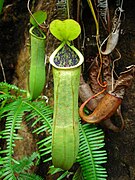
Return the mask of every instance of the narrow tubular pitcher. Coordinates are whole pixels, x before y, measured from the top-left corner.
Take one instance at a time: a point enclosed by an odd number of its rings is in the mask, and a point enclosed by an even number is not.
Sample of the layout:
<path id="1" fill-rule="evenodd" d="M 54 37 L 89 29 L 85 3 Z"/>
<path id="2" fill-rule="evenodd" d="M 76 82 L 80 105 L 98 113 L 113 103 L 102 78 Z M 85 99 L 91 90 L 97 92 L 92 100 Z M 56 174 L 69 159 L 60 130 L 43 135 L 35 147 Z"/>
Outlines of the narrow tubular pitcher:
<path id="1" fill-rule="evenodd" d="M 31 58 L 30 69 L 29 82 L 29 86 L 30 96 L 32 100 L 35 100 L 41 93 L 44 87 L 45 83 L 46 76 L 44 75 L 46 74 L 45 69 L 45 38 L 46 38 L 42 31 L 36 27 L 33 26 L 29 31 L 30 32 L 31 42 Z"/>
<path id="2" fill-rule="evenodd" d="M 53 68 L 54 88 L 54 108 L 53 121 L 52 144 L 52 160 L 55 167 L 58 167 L 67 170 L 71 168 L 76 159 L 77 153 L 78 153 L 79 143 L 79 129 L 78 106 L 78 94 L 80 78 L 81 66 L 84 60 L 82 55 L 74 46 L 70 46 L 69 44 L 62 43 L 52 54 L 50 58 L 50 64 L 51 62 Z"/>

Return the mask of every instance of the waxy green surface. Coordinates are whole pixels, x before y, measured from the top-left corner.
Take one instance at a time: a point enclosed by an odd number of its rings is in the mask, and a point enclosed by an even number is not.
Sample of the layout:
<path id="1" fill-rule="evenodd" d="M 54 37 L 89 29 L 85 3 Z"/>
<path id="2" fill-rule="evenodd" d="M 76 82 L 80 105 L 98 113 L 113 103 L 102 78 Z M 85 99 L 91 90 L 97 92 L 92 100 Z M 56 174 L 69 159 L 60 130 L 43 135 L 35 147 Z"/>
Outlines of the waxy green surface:
<path id="1" fill-rule="evenodd" d="M 37 34 L 34 30 L 35 27 L 33 27 L 30 29 L 31 41 L 31 56 L 30 71 L 29 82 L 29 86 L 30 96 L 32 100 L 36 99 L 41 93 L 44 87 L 45 81 L 46 80 L 45 75 L 45 63 L 44 65 L 45 59 L 45 36 L 40 30 Z M 38 35 L 39 32 L 40 38 Z"/>
<path id="2" fill-rule="evenodd" d="M 55 167 L 59 167 L 66 170 L 70 169 L 75 161 L 78 152 L 79 142 L 79 137 L 78 106 L 78 92 L 80 77 L 80 73 L 81 67 L 76 67 L 78 68 L 70 69 L 66 70 L 53 68 L 54 86 L 54 108 L 53 127 L 52 148 L 52 157 L 53 163 Z"/>

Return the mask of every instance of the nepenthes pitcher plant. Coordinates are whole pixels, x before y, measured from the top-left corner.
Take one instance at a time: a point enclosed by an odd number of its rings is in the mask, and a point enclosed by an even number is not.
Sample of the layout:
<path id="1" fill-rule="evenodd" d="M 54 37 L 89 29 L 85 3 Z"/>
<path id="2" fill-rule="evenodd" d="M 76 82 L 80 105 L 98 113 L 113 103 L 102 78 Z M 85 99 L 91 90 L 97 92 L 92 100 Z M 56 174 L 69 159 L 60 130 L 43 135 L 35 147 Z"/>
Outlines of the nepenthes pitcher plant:
<path id="1" fill-rule="evenodd" d="M 81 66 L 83 62 L 83 55 L 72 45 L 71 45 L 69 41 L 75 39 L 80 32 L 80 27 L 78 23 L 73 20 L 69 19 L 64 21 L 57 20 L 53 21 L 50 27 L 51 33 L 55 36 L 62 42 L 59 47 L 54 51 L 50 57 L 50 62 L 52 66 L 53 70 L 54 86 L 54 108 L 53 121 L 52 144 L 52 159 L 54 166 L 67 170 L 71 168 L 76 159 L 78 153 L 79 143 L 79 126 L 78 115 L 79 117 L 78 110 L 78 95 L 80 78 Z M 71 33 L 72 28 L 71 27 L 75 26 L 76 32 L 72 31 Z"/>

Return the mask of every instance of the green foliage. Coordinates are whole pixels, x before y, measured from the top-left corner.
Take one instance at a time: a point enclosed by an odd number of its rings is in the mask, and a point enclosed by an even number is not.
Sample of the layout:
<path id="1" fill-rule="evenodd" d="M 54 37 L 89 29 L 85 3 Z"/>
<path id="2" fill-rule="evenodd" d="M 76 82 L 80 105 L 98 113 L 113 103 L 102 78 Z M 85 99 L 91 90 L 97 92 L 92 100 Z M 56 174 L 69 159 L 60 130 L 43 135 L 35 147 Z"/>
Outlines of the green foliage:
<path id="1" fill-rule="evenodd" d="M 13 167 L 13 171 L 18 174 L 22 173 L 26 173 L 24 172 L 27 171 L 30 167 L 34 165 L 34 162 L 33 161 L 39 157 L 39 154 L 36 152 L 34 152 L 31 156 L 27 157 L 23 157 L 23 159 L 19 160 L 18 163 L 14 164 Z"/>
<path id="2" fill-rule="evenodd" d="M 1 82 L 0 85 L 0 101 L 4 101 L 2 100 L 9 98 L 7 97 L 11 98 L 15 97 L 13 98 L 18 98 L 20 96 L 25 96 L 26 95 L 26 91 L 18 88 L 17 86 L 3 82 Z"/>
<path id="3" fill-rule="evenodd" d="M 60 175 L 58 179 L 57 177 L 57 180 L 61 180 L 67 176 L 68 175 L 70 175 L 70 172 L 62 169 L 60 168 L 55 168 L 52 164 L 52 167 L 51 165 L 48 173 L 52 175 L 57 174 L 55 173 L 59 173 L 62 175 Z"/>
<path id="4" fill-rule="evenodd" d="M 21 173 L 18 178 L 18 180 L 42 180 L 44 179 L 39 176 L 35 174 L 23 173 Z"/>
<path id="5" fill-rule="evenodd" d="M 5 103 L 9 103 L 15 100 L 15 99 L 20 97 L 21 96 L 26 96 L 26 91 L 21 89 L 20 89 L 14 85 L 9 84 L 4 82 L 1 82 L 0 85 L 0 108 L 2 108 L 7 104 Z"/>
<path id="6" fill-rule="evenodd" d="M 101 164 L 106 163 L 107 158 L 107 154 L 105 150 L 101 149 L 104 147 L 104 135 L 102 130 L 97 128 L 95 125 L 83 124 L 85 125 L 80 125 L 80 141 L 79 152 L 77 162 L 79 162 L 80 165 L 82 170 L 83 176 L 85 180 L 105 180 L 107 176 L 107 173 L 105 168 L 101 166 Z"/>
<path id="7" fill-rule="evenodd" d="M 3 4 L 4 4 L 4 0 L 0 0 L 0 14 L 2 12 Z"/>
<path id="8" fill-rule="evenodd" d="M 41 156 L 45 156 L 49 155 L 49 157 L 45 159 L 44 158 L 44 162 L 47 162 L 51 160 L 52 159 L 50 155 L 51 154 L 51 150 L 52 132 L 52 113 L 53 113 L 52 109 L 48 106 L 45 105 L 45 102 L 41 101 L 42 102 L 24 102 L 27 104 L 31 107 L 31 113 L 26 116 L 26 121 L 29 122 L 34 118 L 36 117 L 36 120 L 32 123 L 31 127 L 33 127 L 34 129 L 33 132 L 34 133 L 38 134 L 36 135 L 41 135 L 39 134 L 45 132 L 49 135 L 47 136 L 38 142 L 37 143 L 39 149 L 40 155 Z M 38 128 L 34 128 L 35 127 L 36 124 L 40 122 L 41 123 L 43 124 L 38 127 Z"/>
<path id="9" fill-rule="evenodd" d="M 50 31 L 53 35 L 54 36 L 59 40 L 62 41 L 71 41 L 77 38 L 79 35 L 81 31 L 80 25 L 75 21 L 72 19 L 67 19 L 63 21 L 59 20 L 55 20 L 51 22 L 50 27 Z"/>
<path id="10" fill-rule="evenodd" d="M 52 114 L 53 112 L 51 107 L 50 106 L 46 106 L 46 103 L 43 101 L 34 102 L 28 101 L 24 101 L 24 104 L 30 108 L 31 109 L 31 113 L 26 116 L 26 120 L 27 122 L 31 120 L 36 117 L 36 119 L 32 124 L 31 126 L 34 127 L 38 122 L 42 122 L 43 125 L 33 131 L 33 133 L 40 134 L 40 133 L 48 131 L 49 135 L 51 133 L 52 129 Z"/>
<path id="11" fill-rule="evenodd" d="M 2 157 L 0 157 L 0 163 L 1 167 L 0 172 L 0 178 L 2 178 L 5 180 L 16 179 L 15 173 L 16 174 L 18 174 L 19 179 L 42 179 L 39 177 L 37 178 L 34 174 L 32 175 L 25 172 L 28 169 L 33 165 L 33 161 L 37 156 L 38 155 L 34 153 L 31 157 L 25 158 L 19 161 L 16 161 L 13 157 L 15 142 L 14 144 L 15 140 L 23 139 L 17 135 L 17 130 L 21 129 L 21 125 L 22 119 L 24 115 L 26 116 L 25 112 L 29 113 L 28 114 L 26 118 L 27 122 L 29 122 L 32 118 L 36 118 L 36 120 L 32 123 L 32 127 L 33 127 L 40 121 L 41 125 L 40 128 L 34 129 L 36 130 L 32 132 L 38 134 L 38 135 L 43 132 L 49 132 L 51 131 L 51 127 L 52 117 L 51 119 L 52 114 L 52 110 L 50 107 L 46 106 L 46 104 L 44 101 L 32 102 L 29 100 L 21 97 L 21 95 L 17 97 L 19 98 L 14 98 L 10 103 L 6 104 L 5 105 L 4 107 L 0 109 L 0 115 L 1 119 L 6 117 L 6 122 L 4 130 L 0 132 L 0 137 L 4 140 L 6 140 L 6 148 L 0 150 L 0 155 L 2 155 Z M 10 90 L 15 88 L 18 92 L 18 88 L 11 86 L 6 84 L 6 88 L 8 86 L 4 92 L 6 92 L 5 96 L 7 97 L 7 94 L 10 94 Z M 5 88 L 5 83 L 3 87 L 2 85 L 4 84 L 0 83 L 1 90 Z M 2 99 L 6 99 L 5 97 Z M 30 113 L 27 112 L 32 112 Z"/>
<path id="12" fill-rule="evenodd" d="M 45 163 L 51 164 L 52 156 L 51 158 L 52 125 L 52 119 L 53 109 L 46 105 L 46 104 L 43 100 L 35 101 L 37 102 L 32 102 L 28 99 L 23 98 L 20 93 L 20 95 L 9 102 L 11 103 L 6 103 L 4 107 L 0 109 L 1 122 L 4 122 L 2 118 L 6 118 L 5 128 L 0 133 L 1 139 L 6 141 L 6 147 L 0 150 L 0 178 L 3 178 L 3 180 L 17 180 L 15 179 L 24 180 L 32 180 L 37 179 L 35 180 L 39 180 L 43 179 L 35 174 L 30 174 L 26 171 L 34 164 L 33 161 L 38 160 L 41 156 Z M 80 164 L 80 168 L 78 169 L 73 177 L 73 180 L 98 180 L 102 179 L 102 180 L 106 179 L 107 175 L 106 170 L 101 165 L 106 162 L 106 151 L 102 149 L 104 145 L 104 136 L 102 130 L 96 128 L 96 126 L 92 125 L 84 124 L 83 126 L 80 122 L 80 138 L 79 153 L 76 161 Z M 15 140 L 22 139 L 22 138 L 18 136 L 18 131 L 21 127 L 21 123 L 23 120 L 25 114 L 25 120 L 29 126 L 30 123 L 33 132 L 40 136 L 41 134 L 45 133 L 46 135 L 42 135 L 42 139 L 38 142 L 37 141 L 38 148 L 40 155 L 37 153 L 33 153 L 30 157 L 25 157 L 20 160 L 16 160 L 13 156 L 14 152 Z M 50 166 L 49 174 L 53 174 L 58 173 L 60 174 L 58 180 L 60 180 L 71 174 L 73 172 L 65 171 L 59 168 L 54 168 L 54 166 Z M 12 89 L 10 85 L 9 84 L 9 89 L 3 92 L 10 95 L 13 94 L 9 91 Z M 14 87 L 13 89 L 16 89 L 17 92 L 21 92 L 21 90 L 19 90 Z M 0 87 L 2 87 L 1 84 L 0 82 Z"/>
<path id="13" fill-rule="evenodd" d="M 0 154 L 4 154 L 6 155 L 2 158 L 3 164 L 3 168 L 1 169 L 2 175 L 1 177 L 5 177 L 4 180 L 9 179 L 15 179 L 15 176 L 13 170 L 13 164 L 18 162 L 13 158 L 13 147 L 15 146 L 14 141 L 20 139 L 20 138 L 17 133 L 17 130 L 21 128 L 21 124 L 23 115 L 26 108 L 23 103 L 21 98 L 9 104 L 2 109 L 1 108 L 0 115 L 1 113 L 1 118 L 4 117 L 6 117 L 6 121 L 5 128 L 2 132 L 2 138 L 6 140 L 6 143 L 7 145 L 5 150 L 1 150 L 0 153 Z"/>
<path id="14" fill-rule="evenodd" d="M 38 11 L 33 14 L 33 17 L 32 16 L 30 17 L 30 22 L 33 26 L 36 26 L 37 28 L 38 24 L 42 24 L 47 19 L 47 13 L 43 11 L 40 10 L 40 11 Z M 33 18 L 33 17 L 35 17 Z M 36 19 L 36 21 L 35 20 Z M 37 21 L 37 22 L 36 22 Z"/>
<path id="15" fill-rule="evenodd" d="M 12 91 L 11 90 L 13 90 L 21 94 L 24 93 L 26 93 L 26 91 L 21 89 L 16 86 L 12 84 L 9 84 L 5 82 L 0 82 L 0 91 L 7 93 Z M 14 92 L 12 92 L 12 93 L 13 93 Z"/>
<path id="16" fill-rule="evenodd" d="M 27 173 L 27 169 L 28 171 L 30 167 L 34 165 L 34 162 L 33 161 L 37 159 L 39 156 L 40 155 L 36 152 L 34 152 L 31 156 L 27 157 L 23 157 L 23 159 L 19 160 L 18 163 L 13 165 L 13 171 L 18 175 L 17 179 L 22 180 L 26 179 L 27 180 L 34 180 L 34 179 L 38 180 L 42 180 L 43 179 L 39 176 L 35 174 L 31 174 Z"/>
<path id="17" fill-rule="evenodd" d="M 83 124 L 83 126 L 80 122 L 80 140 L 79 151 L 78 156 L 76 161 L 80 164 L 80 166 L 75 173 L 73 177 L 73 180 L 105 180 L 107 177 L 107 173 L 105 168 L 101 166 L 103 165 L 102 164 L 106 163 L 107 159 L 107 154 L 105 150 L 103 149 L 104 145 L 104 135 L 102 130 L 97 128 L 95 125 Z M 62 177 L 68 172 L 70 174 L 68 171 L 64 171 L 62 169 L 58 168 L 54 168 L 54 166 L 52 166 L 49 171 L 49 173 L 53 175 L 54 174 L 60 172 L 62 173 L 63 172 Z"/>

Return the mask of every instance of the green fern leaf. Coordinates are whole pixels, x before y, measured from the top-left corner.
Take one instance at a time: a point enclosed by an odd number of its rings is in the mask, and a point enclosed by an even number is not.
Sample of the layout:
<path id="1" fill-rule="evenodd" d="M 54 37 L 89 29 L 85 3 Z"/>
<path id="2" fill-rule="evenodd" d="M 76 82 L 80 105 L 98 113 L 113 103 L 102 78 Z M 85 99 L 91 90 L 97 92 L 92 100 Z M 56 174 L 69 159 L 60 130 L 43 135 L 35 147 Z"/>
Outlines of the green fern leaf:
<path id="1" fill-rule="evenodd" d="M 23 157 L 22 159 L 18 161 L 18 165 L 17 163 L 13 165 L 13 171 L 18 174 L 22 173 L 26 173 L 24 172 L 30 168 L 30 167 L 34 165 L 33 161 L 39 157 L 39 154 L 36 152 L 34 152 L 31 156 L 27 157 Z"/>
<path id="2" fill-rule="evenodd" d="M 1 109 L 7 104 L 8 104 L 14 101 L 19 97 L 21 97 L 25 95 L 26 95 L 26 91 L 21 89 L 14 85 L 6 83 L 7 82 L 0 82 L 0 105 Z"/>
<path id="3" fill-rule="evenodd" d="M 62 168 L 55 168 L 52 164 L 49 168 L 48 174 L 55 175 L 53 174 L 60 173 L 59 179 L 58 177 L 57 180 L 61 180 L 65 178 L 67 176 L 71 174 L 69 171 L 61 169 Z"/>
<path id="4" fill-rule="evenodd" d="M 55 168 L 52 164 L 49 168 L 48 174 L 49 174 L 53 175 L 62 171 L 65 171 L 60 168 Z"/>
<path id="5" fill-rule="evenodd" d="M 21 98 L 20 98 L 15 101 L 5 106 L 0 112 L 1 117 L 6 117 L 6 121 L 5 128 L 2 132 L 2 138 L 5 139 L 6 139 L 6 148 L 5 150 L 1 150 L 0 153 L 1 153 L 5 156 L 2 158 L 3 162 L 3 167 L 1 171 L 3 172 L 1 176 L 5 180 L 16 179 L 14 173 L 13 168 L 13 164 L 18 162 L 12 157 L 14 151 L 13 150 L 14 146 L 15 146 L 14 142 L 16 139 L 20 139 L 20 138 L 17 134 L 17 130 L 20 129 L 23 115 L 24 115 L 25 110 L 29 111 L 29 108 L 25 106 L 24 106 L 23 102 Z"/>
<path id="6" fill-rule="evenodd" d="M 41 156 L 46 156 L 44 160 L 43 161 L 44 163 L 52 160 L 51 154 L 51 150 L 53 149 L 51 149 L 52 135 L 51 135 L 47 137 L 46 137 L 37 143 L 38 145 L 39 151 Z"/>
<path id="7" fill-rule="evenodd" d="M 34 127 L 38 122 L 42 122 L 43 126 L 42 125 L 38 131 L 37 129 L 35 130 L 37 134 L 43 132 L 48 131 L 50 134 L 52 130 L 52 112 L 53 112 L 50 106 L 46 106 L 45 102 L 44 101 L 34 102 L 33 102 L 28 101 L 23 103 L 27 104 L 27 106 L 29 106 L 31 110 L 31 112 L 28 116 L 27 114 L 26 120 L 27 122 L 36 117 L 35 121 L 32 123 L 32 127 Z M 42 132 L 41 130 L 42 128 Z"/>
<path id="8" fill-rule="evenodd" d="M 58 178 L 57 179 L 57 180 L 61 180 L 66 177 L 70 174 L 68 171 L 66 171 Z"/>
<path id="9" fill-rule="evenodd" d="M 41 156 L 45 156 L 49 155 L 49 158 L 45 158 L 44 162 L 47 162 L 51 160 L 52 158 L 51 156 L 50 158 L 51 151 L 52 131 L 52 114 L 53 112 L 51 107 L 50 106 L 46 106 L 46 103 L 43 101 L 40 101 L 36 102 L 25 102 L 30 108 L 31 109 L 31 113 L 26 116 L 26 120 L 27 122 L 31 122 L 32 119 L 34 119 L 34 121 L 31 126 L 34 128 L 33 133 L 35 133 L 39 135 L 40 133 L 45 132 L 50 135 L 46 137 L 41 140 L 37 143 L 38 145 L 39 151 Z M 42 123 L 38 129 L 36 126 L 39 122 Z"/>
<path id="10" fill-rule="evenodd" d="M 35 174 L 23 173 L 19 175 L 18 180 L 43 180 L 43 178 Z"/>
<path id="11" fill-rule="evenodd" d="M 85 125 L 80 125 L 80 139 L 79 154 L 77 160 L 79 163 L 81 167 L 83 174 L 84 179 L 87 180 L 105 180 L 107 176 L 107 174 L 106 169 L 101 166 L 101 164 L 106 163 L 107 155 L 106 151 L 101 149 L 104 147 L 104 136 L 102 130 L 99 129 L 98 130 L 96 126 L 87 124 L 83 124 Z"/>
<path id="12" fill-rule="evenodd" d="M 14 90 L 15 92 L 22 93 L 26 93 L 26 90 L 21 89 L 16 86 L 12 84 L 9 84 L 5 82 L 0 82 L 0 91 L 2 91 L 6 93 L 10 91 L 10 90 Z"/>
<path id="13" fill-rule="evenodd" d="M 0 94 L 0 101 L 2 101 L 10 99 L 14 99 L 14 96 L 9 94 Z"/>
<path id="14" fill-rule="evenodd" d="M 16 99 L 15 96 L 12 95 L 8 93 L 6 94 L 7 93 L 2 93 L 2 95 L 0 91 L 0 109 L 2 109 L 6 104 L 15 100 Z"/>
<path id="15" fill-rule="evenodd" d="M 51 151 L 52 153 L 52 144 L 51 146 L 52 140 L 52 135 L 51 135 L 47 137 L 37 143 L 39 145 L 38 149 L 39 147 L 39 151 L 41 156 L 45 156 L 45 159 L 43 161 L 44 163 L 48 162 L 52 160 Z"/>

